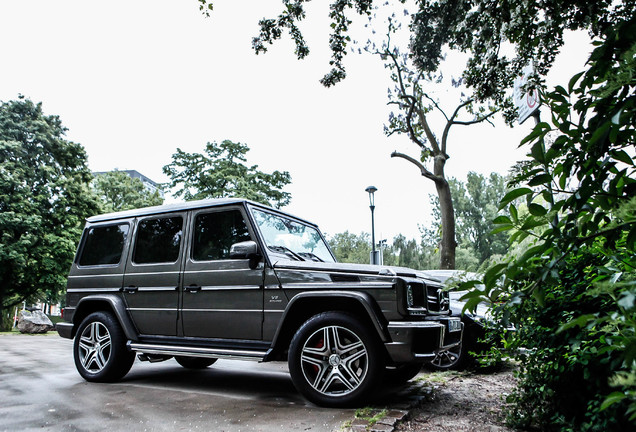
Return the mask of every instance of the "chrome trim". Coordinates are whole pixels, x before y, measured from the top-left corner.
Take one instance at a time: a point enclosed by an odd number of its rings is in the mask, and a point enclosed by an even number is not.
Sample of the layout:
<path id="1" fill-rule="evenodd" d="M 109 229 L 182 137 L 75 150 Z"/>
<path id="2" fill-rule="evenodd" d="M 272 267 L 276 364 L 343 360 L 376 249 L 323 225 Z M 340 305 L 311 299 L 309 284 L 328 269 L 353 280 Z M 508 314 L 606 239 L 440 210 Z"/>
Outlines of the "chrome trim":
<path id="1" fill-rule="evenodd" d="M 237 285 L 233 286 L 203 286 L 200 291 L 213 291 L 234 290 L 260 290 L 262 286 L 258 285 L 243 286 L 241 285 Z"/>
<path id="2" fill-rule="evenodd" d="M 183 308 L 182 311 L 185 312 L 237 312 L 246 313 L 263 312 L 263 310 L 261 309 L 189 309 Z"/>
<path id="3" fill-rule="evenodd" d="M 126 308 L 126 310 L 131 311 L 176 311 L 179 309 L 175 308 Z"/>
<path id="4" fill-rule="evenodd" d="M 305 282 L 303 283 L 299 283 L 283 284 L 283 289 L 296 289 L 319 288 L 325 288 L 329 289 L 338 288 L 376 288 L 393 289 L 393 283 L 381 282 Z"/>
<path id="5" fill-rule="evenodd" d="M 138 287 L 137 291 L 139 292 L 143 291 L 147 292 L 152 291 L 177 291 L 179 287 L 173 286 L 165 286 L 161 287 Z"/>
<path id="6" fill-rule="evenodd" d="M 388 326 L 389 328 L 393 327 L 402 328 L 445 328 L 445 325 L 443 323 L 435 321 L 425 321 L 407 322 L 403 322 L 389 322 Z"/>
<path id="7" fill-rule="evenodd" d="M 67 289 L 67 293 L 86 292 L 94 293 L 101 292 L 118 292 L 122 289 L 119 287 L 115 288 L 73 288 Z"/>
<path id="8" fill-rule="evenodd" d="M 178 356 L 179 355 L 196 357 L 217 358 L 230 358 L 241 359 L 262 360 L 268 351 L 260 351 L 238 350 L 226 349 L 206 348 L 150 344 L 136 343 L 129 341 L 127 344 L 128 348 L 132 351 L 150 354 L 158 354 Z"/>
<path id="9" fill-rule="evenodd" d="M 97 277 L 102 278 L 107 277 L 111 278 L 112 277 L 119 277 L 124 276 L 124 273 L 118 273 L 106 274 L 100 273 L 102 274 L 86 275 L 70 275 L 69 274 L 68 279 L 81 278 L 92 278 Z"/>

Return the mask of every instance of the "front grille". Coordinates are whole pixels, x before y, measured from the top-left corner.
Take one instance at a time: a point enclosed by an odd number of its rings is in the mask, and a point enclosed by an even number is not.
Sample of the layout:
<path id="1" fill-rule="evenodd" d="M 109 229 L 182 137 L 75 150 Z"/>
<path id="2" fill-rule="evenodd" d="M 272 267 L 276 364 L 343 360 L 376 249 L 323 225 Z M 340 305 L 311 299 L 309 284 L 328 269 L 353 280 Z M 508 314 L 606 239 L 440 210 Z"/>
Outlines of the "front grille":
<path id="1" fill-rule="evenodd" d="M 448 312 L 450 304 L 449 293 L 438 286 L 429 285 L 426 287 L 427 295 L 427 305 L 429 312 L 437 313 Z"/>
<path id="2" fill-rule="evenodd" d="M 415 315 L 438 314 L 448 312 L 450 303 L 448 292 L 443 291 L 442 287 L 416 282 L 408 282 L 406 290 L 407 307 L 410 315 Z"/>

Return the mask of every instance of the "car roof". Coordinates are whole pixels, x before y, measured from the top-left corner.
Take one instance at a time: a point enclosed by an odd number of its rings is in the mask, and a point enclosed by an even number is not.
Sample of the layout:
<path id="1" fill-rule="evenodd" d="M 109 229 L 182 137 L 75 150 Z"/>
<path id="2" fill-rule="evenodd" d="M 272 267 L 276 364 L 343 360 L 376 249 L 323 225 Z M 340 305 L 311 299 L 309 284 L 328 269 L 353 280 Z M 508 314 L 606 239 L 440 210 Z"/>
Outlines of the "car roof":
<path id="1" fill-rule="evenodd" d="M 316 224 L 271 207 L 249 200 L 242 198 L 217 198 L 215 199 L 207 199 L 168 204 L 157 206 L 134 209 L 98 215 L 87 218 L 87 223 L 94 223 L 121 219 L 159 214 L 205 208 L 210 208 L 229 205 L 249 205 L 296 219 L 317 228 Z"/>

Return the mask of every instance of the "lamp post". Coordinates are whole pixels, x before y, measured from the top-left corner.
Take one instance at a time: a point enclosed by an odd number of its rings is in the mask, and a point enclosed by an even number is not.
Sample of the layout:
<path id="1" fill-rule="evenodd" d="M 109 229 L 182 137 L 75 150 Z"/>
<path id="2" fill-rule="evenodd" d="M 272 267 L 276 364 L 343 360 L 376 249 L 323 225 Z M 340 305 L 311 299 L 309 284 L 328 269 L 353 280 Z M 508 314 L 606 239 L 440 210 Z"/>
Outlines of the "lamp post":
<path id="1" fill-rule="evenodd" d="M 368 186 L 365 190 L 369 195 L 370 208 L 371 212 L 371 218 L 372 228 L 371 232 L 372 238 L 372 249 L 370 263 L 373 264 L 379 264 L 377 257 L 375 242 L 374 223 L 374 211 L 375 207 L 374 202 L 374 194 L 377 190 L 376 186 Z"/>

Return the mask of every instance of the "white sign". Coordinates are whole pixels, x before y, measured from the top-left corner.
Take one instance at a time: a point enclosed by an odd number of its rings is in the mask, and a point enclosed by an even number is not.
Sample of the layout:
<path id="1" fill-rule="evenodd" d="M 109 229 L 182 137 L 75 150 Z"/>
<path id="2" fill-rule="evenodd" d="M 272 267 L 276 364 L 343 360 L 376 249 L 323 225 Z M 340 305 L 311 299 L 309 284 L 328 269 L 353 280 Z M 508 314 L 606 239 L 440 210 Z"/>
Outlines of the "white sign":
<path id="1" fill-rule="evenodd" d="M 536 112 L 537 112 L 541 104 L 538 92 L 535 88 L 528 92 L 523 90 L 523 87 L 528 83 L 528 77 L 534 73 L 532 62 L 531 64 L 523 68 L 521 76 L 515 79 L 514 84 L 513 99 L 514 103 L 518 110 L 518 116 L 519 124 L 522 124 L 525 120 Z"/>

